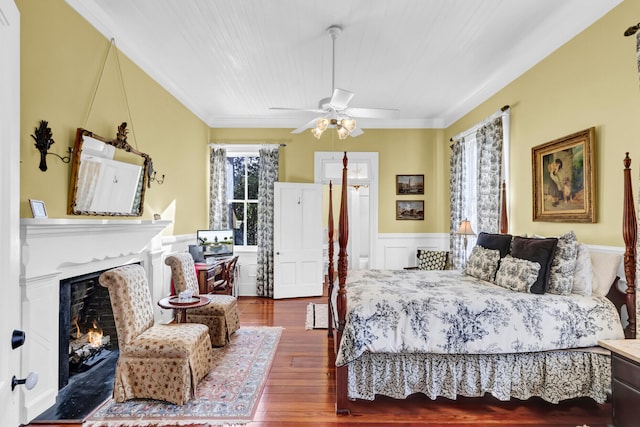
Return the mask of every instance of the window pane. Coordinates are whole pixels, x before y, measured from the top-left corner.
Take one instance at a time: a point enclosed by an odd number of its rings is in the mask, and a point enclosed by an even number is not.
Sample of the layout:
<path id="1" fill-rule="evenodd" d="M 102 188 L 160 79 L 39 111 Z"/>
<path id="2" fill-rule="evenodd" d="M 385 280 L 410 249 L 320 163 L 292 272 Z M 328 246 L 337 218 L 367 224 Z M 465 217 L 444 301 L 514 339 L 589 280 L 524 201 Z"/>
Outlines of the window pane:
<path id="1" fill-rule="evenodd" d="M 231 198 L 236 199 L 245 200 L 245 157 L 227 157 L 227 160 L 229 168 L 232 172 L 232 185 L 233 193 Z"/>
<path id="2" fill-rule="evenodd" d="M 247 199 L 252 200 L 258 200 L 258 191 L 259 171 L 260 157 L 247 157 L 248 183 L 248 195 Z"/>
<path id="3" fill-rule="evenodd" d="M 257 245 L 257 234 L 258 212 L 258 207 L 257 203 L 247 203 L 247 245 Z"/>
<path id="4" fill-rule="evenodd" d="M 230 204 L 231 208 L 230 210 L 234 216 L 232 224 L 234 231 L 234 245 L 244 245 L 244 202 L 234 202 Z"/>

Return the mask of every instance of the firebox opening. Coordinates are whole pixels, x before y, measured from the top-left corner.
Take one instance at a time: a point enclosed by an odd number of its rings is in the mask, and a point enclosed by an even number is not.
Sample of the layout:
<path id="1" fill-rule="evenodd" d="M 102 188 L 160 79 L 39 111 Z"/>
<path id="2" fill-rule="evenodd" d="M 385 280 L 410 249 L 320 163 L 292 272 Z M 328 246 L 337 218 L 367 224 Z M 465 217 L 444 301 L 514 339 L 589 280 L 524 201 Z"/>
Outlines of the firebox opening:
<path id="1" fill-rule="evenodd" d="M 117 335 L 108 290 L 99 284 L 98 279 L 102 271 L 98 271 L 60 281 L 59 342 L 60 347 L 59 360 L 59 389 L 65 387 L 74 375 L 85 372 L 97 365 L 117 349 Z"/>

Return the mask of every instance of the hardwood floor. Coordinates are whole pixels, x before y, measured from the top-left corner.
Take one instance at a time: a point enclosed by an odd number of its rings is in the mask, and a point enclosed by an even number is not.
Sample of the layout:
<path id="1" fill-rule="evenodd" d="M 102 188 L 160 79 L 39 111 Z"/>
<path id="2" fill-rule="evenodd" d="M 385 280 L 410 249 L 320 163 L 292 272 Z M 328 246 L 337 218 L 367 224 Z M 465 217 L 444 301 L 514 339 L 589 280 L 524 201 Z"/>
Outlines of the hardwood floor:
<path id="1" fill-rule="evenodd" d="M 502 402 L 490 397 L 482 398 L 461 398 L 455 401 L 440 399 L 433 401 L 420 395 L 403 401 L 380 398 L 373 402 L 355 402 L 350 416 L 337 416 L 334 411 L 334 369 L 329 366 L 334 360 L 326 330 L 305 330 L 306 305 L 311 302 L 323 303 L 325 298 L 308 298 L 276 301 L 262 298 L 239 297 L 239 307 L 242 326 L 281 326 L 285 328 L 253 422 L 248 427 L 313 426 L 380 426 L 392 424 L 408 426 L 454 427 L 483 426 L 511 426 L 604 427 L 611 423 L 611 403 L 600 405 L 589 399 L 572 400 L 555 405 L 536 399 L 521 401 Z M 63 423 L 49 426 L 64 427 L 79 427 L 79 425 Z"/>

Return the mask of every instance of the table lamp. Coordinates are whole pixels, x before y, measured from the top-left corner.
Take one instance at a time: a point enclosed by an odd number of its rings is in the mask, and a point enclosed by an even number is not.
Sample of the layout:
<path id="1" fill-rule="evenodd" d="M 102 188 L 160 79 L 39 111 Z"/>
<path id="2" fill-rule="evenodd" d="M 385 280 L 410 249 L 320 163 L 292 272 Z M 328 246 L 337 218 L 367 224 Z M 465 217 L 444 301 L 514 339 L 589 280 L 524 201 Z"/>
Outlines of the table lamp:
<path id="1" fill-rule="evenodd" d="M 464 262 L 466 265 L 467 255 L 467 236 L 472 235 L 476 235 L 472 228 L 469 220 L 465 219 L 461 221 L 459 228 L 456 233 L 458 235 L 463 235 L 464 251 Z"/>

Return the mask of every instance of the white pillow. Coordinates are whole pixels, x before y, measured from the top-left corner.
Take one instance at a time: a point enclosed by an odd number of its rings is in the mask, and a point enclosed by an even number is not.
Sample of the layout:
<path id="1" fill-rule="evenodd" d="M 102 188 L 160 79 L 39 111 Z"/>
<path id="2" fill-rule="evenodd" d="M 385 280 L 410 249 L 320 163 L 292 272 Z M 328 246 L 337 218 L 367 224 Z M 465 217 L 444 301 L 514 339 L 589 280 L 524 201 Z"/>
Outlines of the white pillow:
<path id="1" fill-rule="evenodd" d="M 593 272 L 592 294 L 600 296 L 606 296 L 617 274 L 617 270 L 622 259 L 622 254 L 600 253 L 590 253 Z"/>
<path id="2" fill-rule="evenodd" d="M 586 296 L 590 296 L 592 293 L 592 281 L 593 271 L 588 246 L 583 243 L 579 243 L 578 247 L 576 263 L 573 280 L 572 293 Z"/>

